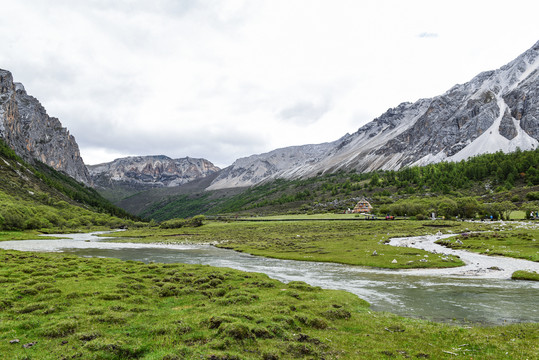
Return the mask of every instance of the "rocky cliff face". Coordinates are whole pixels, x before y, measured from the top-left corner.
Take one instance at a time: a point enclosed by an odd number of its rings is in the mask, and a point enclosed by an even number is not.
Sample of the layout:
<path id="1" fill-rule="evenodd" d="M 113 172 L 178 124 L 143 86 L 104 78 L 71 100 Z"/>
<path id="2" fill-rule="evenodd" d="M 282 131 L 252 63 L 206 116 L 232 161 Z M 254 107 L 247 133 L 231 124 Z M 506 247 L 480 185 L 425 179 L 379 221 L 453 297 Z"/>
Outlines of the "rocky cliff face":
<path id="1" fill-rule="evenodd" d="M 29 162 L 38 160 L 52 167 L 69 175 L 77 180 L 86 184 L 91 184 L 90 176 L 80 155 L 78 145 L 67 129 L 63 128 L 58 119 L 48 116 L 45 110 L 38 100 L 27 94 L 22 84 L 13 82 L 12 74 L 8 71 L 0 69 L 0 137 L 20 156 Z"/>
<path id="2" fill-rule="evenodd" d="M 166 156 L 161 155 L 157 156 L 144 156 L 120 158 L 108 163 L 88 166 L 89 172 L 96 187 L 106 188 L 110 188 L 116 185 L 125 185 L 131 188 L 141 189 L 146 189 L 158 187 L 167 187 L 178 186 L 194 180 L 214 173 L 220 170 L 220 169 L 207 160 L 187 157 L 179 159 L 172 159 Z"/>
<path id="3" fill-rule="evenodd" d="M 270 178 L 292 178 L 312 176 L 321 173 L 342 170 L 370 171 L 380 169 L 395 170 L 408 165 L 425 165 L 429 163 L 443 161 L 458 161 L 478 154 L 500 151 L 509 152 L 518 149 L 525 150 L 536 149 L 539 143 L 539 41 L 533 47 L 508 64 L 497 70 L 483 72 L 467 83 L 455 86 L 444 94 L 430 99 L 422 99 L 414 103 L 403 103 L 370 122 L 351 135 L 346 135 L 333 143 L 285 148 L 238 160 L 231 166 L 223 170 L 208 189 L 216 189 L 241 185 L 246 186 L 255 184 Z M 297 159 L 293 163 L 288 159 Z"/>

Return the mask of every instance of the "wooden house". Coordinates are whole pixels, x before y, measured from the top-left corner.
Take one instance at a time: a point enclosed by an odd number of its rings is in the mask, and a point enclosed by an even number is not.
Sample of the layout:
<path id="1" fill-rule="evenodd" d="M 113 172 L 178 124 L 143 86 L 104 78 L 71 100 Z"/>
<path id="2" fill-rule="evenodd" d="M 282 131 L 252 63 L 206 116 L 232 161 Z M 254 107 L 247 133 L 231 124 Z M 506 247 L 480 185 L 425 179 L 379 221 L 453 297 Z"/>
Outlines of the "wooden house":
<path id="1" fill-rule="evenodd" d="M 372 206 L 370 204 L 366 199 L 361 199 L 356 205 L 352 211 L 352 213 L 367 213 L 371 211 L 372 210 Z"/>

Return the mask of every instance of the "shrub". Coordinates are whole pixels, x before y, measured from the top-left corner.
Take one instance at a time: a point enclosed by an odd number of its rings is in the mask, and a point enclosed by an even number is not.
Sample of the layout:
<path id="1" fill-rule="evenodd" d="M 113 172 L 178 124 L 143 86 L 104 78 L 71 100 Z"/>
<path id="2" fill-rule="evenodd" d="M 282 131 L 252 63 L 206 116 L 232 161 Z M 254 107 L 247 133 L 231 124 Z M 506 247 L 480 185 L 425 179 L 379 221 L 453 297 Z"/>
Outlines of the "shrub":
<path id="1" fill-rule="evenodd" d="M 10 230 L 23 230 L 25 225 L 25 219 L 21 213 L 14 211 L 6 211 L 3 215 L 3 229 Z"/>
<path id="2" fill-rule="evenodd" d="M 188 220 L 188 226 L 195 227 L 199 227 L 203 225 L 203 221 L 205 220 L 205 216 L 201 215 L 198 215 Z"/>
<path id="3" fill-rule="evenodd" d="M 202 215 L 197 215 L 192 218 L 188 219 L 173 219 L 165 221 L 162 222 L 159 226 L 160 228 L 165 229 L 175 229 L 183 227 L 198 227 L 202 226 L 205 219 L 206 218 Z"/>
<path id="4" fill-rule="evenodd" d="M 159 226 L 160 228 L 165 229 L 175 229 L 180 228 L 186 225 L 186 221 L 182 219 L 172 219 L 162 222 Z"/>

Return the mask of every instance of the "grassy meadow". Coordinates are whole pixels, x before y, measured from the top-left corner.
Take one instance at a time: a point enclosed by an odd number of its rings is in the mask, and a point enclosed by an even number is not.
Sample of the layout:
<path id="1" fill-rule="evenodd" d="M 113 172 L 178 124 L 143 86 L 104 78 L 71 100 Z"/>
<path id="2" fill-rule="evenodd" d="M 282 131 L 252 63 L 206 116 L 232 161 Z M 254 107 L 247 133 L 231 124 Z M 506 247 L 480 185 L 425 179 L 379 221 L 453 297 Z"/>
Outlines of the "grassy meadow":
<path id="1" fill-rule="evenodd" d="M 83 258 L 62 254 L 40 254 L 1 250 L 0 265 L 0 355 L 6 359 L 307 359 L 384 359 L 388 358 L 465 359 L 533 359 L 538 358 L 539 324 L 522 324 L 499 327 L 473 327 L 448 325 L 398 317 L 391 314 L 370 311 L 367 303 L 347 292 L 320 289 L 301 282 L 281 283 L 264 275 L 206 266 L 178 264 L 158 264 L 97 258 Z"/>
<path id="2" fill-rule="evenodd" d="M 179 229 L 157 229 L 151 228 L 130 230 L 111 234 L 118 239 L 113 241 L 175 243 L 212 243 L 221 248 L 226 248 L 261 256 L 293 260 L 331 262 L 353 265 L 387 268 L 454 267 L 464 265 L 458 257 L 437 255 L 418 249 L 395 247 L 386 244 L 390 238 L 428 234 L 473 231 L 487 230 L 491 228 L 491 223 L 478 223 L 451 221 L 420 221 L 398 220 L 391 221 L 381 220 L 373 221 L 361 220 L 353 221 L 325 220 L 299 221 L 233 221 L 229 222 L 211 221 L 200 227 L 183 227 Z M 426 262 L 425 254 L 429 256 Z"/>

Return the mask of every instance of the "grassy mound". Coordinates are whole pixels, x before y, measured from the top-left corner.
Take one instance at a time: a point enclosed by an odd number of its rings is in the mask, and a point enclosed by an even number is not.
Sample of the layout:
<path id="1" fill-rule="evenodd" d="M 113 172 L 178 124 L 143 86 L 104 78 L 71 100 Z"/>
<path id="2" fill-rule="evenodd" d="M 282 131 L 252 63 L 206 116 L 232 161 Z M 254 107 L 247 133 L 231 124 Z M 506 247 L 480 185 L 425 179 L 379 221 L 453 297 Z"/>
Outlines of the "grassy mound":
<path id="1" fill-rule="evenodd" d="M 535 272 L 519 270 L 520 271 L 516 271 L 513 273 L 511 278 L 515 280 L 524 280 L 539 281 L 539 274 Z"/>

